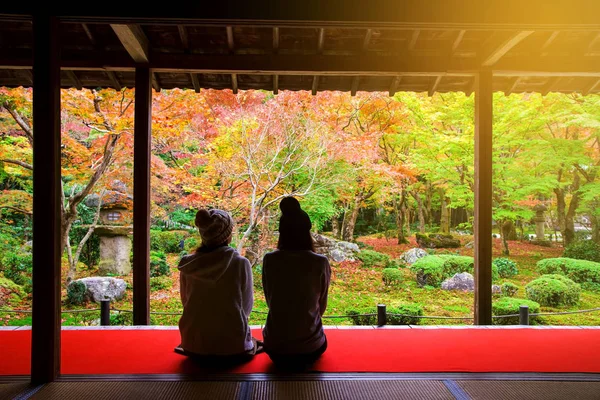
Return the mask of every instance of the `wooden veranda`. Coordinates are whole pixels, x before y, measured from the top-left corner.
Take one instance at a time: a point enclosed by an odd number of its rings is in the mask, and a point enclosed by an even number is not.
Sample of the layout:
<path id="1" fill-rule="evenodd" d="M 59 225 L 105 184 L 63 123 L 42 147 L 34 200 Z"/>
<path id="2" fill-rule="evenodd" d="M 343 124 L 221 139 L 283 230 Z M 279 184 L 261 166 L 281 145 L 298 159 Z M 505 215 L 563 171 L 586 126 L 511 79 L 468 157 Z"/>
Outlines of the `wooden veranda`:
<path id="1" fill-rule="evenodd" d="M 173 2 L 154 8 L 148 4 L 132 12 L 112 5 L 92 11 L 59 5 L 50 11 L 32 5 L 4 4 L 0 13 L 0 86 L 33 86 L 33 122 L 36 131 L 34 145 L 33 292 L 32 381 L 49 383 L 58 377 L 60 364 L 60 189 L 60 88 L 135 87 L 134 201 L 134 324 L 149 324 L 150 145 L 152 89 L 189 88 L 197 91 L 204 88 L 243 90 L 249 89 L 327 91 L 387 91 L 391 95 L 398 91 L 475 93 L 475 269 L 476 273 L 475 322 L 480 325 L 491 325 L 492 155 L 492 92 L 551 92 L 600 94 L 600 2 L 593 0 L 519 0 L 435 0 L 307 1 L 289 4 L 263 0 L 184 4 Z"/>

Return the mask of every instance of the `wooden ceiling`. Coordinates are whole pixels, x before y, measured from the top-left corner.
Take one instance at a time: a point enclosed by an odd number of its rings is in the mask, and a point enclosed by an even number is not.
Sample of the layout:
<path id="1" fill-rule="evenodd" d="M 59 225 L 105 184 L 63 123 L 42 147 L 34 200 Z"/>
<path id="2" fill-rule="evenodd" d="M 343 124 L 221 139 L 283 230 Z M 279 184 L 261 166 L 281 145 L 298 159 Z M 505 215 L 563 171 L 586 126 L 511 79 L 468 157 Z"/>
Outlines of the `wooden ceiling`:
<path id="1" fill-rule="evenodd" d="M 507 93 L 522 92 L 559 92 L 600 93 L 600 16 L 596 24 L 583 17 L 590 9 L 581 9 L 583 24 L 576 24 L 571 8 L 568 23 L 495 23 L 456 22 L 449 16 L 446 21 L 406 21 L 395 23 L 388 21 L 354 21 L 235 19 L 202 19 L 184 16 L 165 18 L 153 17 L 79 16 L 64 15 L 61 19 L 62 87 L 111 87 L 117 89 L 134 86 L 134 73 L 136 65 L 149 65 L 153 70 L 154 90 L 183 88 L 199 90 L 203 88 L 242 90 L 250 89 L 323 91 L 327 90 L 356 91 L 411 91 L 428 93 L 458 91 L 470 94 L 474 89 L 474 74 L 481 69 L 491 69 L 494 74 L 494 90 Z M 0 14 L 0 86 L 28 86 L 32 84 L 32 22 L 29 14 Z M 434 13 L 437 19 L 444 18 Z"/>

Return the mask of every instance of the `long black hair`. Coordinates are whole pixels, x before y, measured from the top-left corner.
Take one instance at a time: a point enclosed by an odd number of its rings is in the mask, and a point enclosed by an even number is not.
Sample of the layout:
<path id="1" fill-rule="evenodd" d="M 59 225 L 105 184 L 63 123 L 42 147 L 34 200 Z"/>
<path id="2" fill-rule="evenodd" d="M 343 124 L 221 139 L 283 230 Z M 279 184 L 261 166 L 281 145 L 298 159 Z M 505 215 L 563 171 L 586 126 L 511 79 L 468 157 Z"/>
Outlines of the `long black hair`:
<path id="1" fill-rule="evenodd" d="M 280 203 L 280 207 L 282 214 L 279 223 L 279 237 L 277 247 L 280 250 L 290 250 L 297 251 L 301 250 L 308 251 L 314 251 L 314 244 L 310 230 L 312 226 L 310 219 L 307 213 L 301 209 L 300 204 L 294 197 L 285 197 Z"/>

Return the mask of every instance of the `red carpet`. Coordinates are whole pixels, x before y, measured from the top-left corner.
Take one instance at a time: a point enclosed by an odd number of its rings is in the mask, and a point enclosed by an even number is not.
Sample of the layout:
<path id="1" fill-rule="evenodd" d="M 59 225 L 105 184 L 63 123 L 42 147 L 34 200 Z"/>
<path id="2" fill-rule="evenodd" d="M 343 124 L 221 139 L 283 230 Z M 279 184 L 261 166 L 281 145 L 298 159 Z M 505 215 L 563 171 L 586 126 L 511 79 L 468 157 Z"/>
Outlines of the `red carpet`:
<path id="1" fill-rule="evenodd" d="M 366 329 L 362 330 L 332 329 L 327 331 L 329 349 L 314 366 L 314 370 L 328 372 L 596 372 L 600 371 L 600 329 L 390 329 Z M 180 342 L 178 330 L 70 330 L 62 332 L 62 374 L 152 374 L 199 373 L 207 371 L 186 358 L 173 352 L 172 348 Z M 30 369 L 30 343 L 31 331 L 0 331 L 0 375 L 15 375 L 28 374 Z M 226 371 L 234 373 L 256 373 L 275 372 L 267 355 L 262 354 L 245 364 Z M 260 331 L 254 331 L 255 336 L 260 338 Z"/>

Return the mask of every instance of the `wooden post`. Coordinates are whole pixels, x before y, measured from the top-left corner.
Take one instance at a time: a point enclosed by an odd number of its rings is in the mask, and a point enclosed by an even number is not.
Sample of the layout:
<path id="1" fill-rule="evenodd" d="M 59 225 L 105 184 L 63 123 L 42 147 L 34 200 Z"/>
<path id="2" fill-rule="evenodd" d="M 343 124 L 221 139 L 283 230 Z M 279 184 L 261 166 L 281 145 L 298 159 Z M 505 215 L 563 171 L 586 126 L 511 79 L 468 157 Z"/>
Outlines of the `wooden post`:
<path id="1" fill-rule="evenodd" d="M 133 321 L 134 325 L 146 325 L 150 324 L 149 289 L 149 259 L 150 245 L 149 241 L 150 227 L 150 167 L 152 86 L 152 77 L 151 70 L 146 67 L 136 67 L 135 89 L 134 153 L 134 175 L 133 232 Z"/>
<path id="2" fill-rule="evenodd" d="M 475 288 L 475 325 L 492 325 L 492 319 L 492 173 L 492 128 L 493 106 L 492 72 L 486 70 L 479 73 L 476 77 L 475 102 L 475 207 L 474 234 Z"/>
<path id="3" fill-rule="evenodd" d="M 61 321 L 60 317 L 61 239 L 61 164 L 60 107 L 60 84 L 59 23 L 57 17 L 35 15 L 33 19 L 34 51 L 33 74 L 33 124 L 35 131 L 33 147 L 33 279 L 31 380 L 36 384 L 54 381 L 60 373 L 60 343 Z"/>

